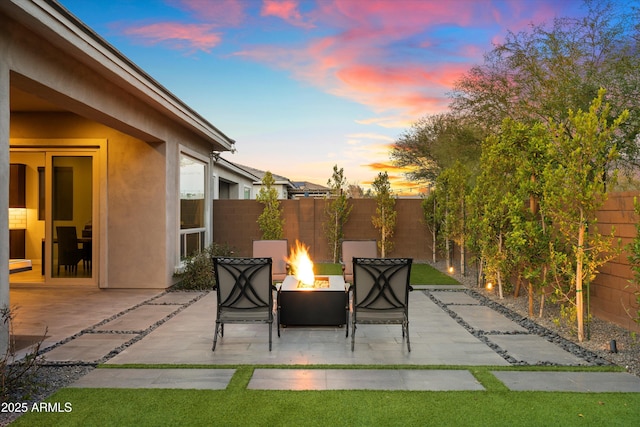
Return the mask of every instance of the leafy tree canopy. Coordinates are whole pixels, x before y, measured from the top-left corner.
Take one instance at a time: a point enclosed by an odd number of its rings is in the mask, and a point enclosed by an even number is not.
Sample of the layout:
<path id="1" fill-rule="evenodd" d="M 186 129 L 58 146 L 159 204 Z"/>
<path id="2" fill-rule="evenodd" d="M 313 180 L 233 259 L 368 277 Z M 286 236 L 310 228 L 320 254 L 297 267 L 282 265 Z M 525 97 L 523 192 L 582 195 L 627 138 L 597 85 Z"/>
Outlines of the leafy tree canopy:
<path id="1" fill-rule="evenodd" d="M 503 119 L 508 117 L 524 123 L 541 122 L 549 125 L 553 122 L 569 127 L 568 110 L 580 110 L 587 111 L 592 100 L 597 97 L 599 88 L 606 89 L 612 119 L 619 116 L 625 109 L 629 109 L 630 116 L 610 142 L 620 150 L 622 164 L 632 168 L 639 165 L 637 160 L 640 126 L 640 110 L 637 106 L 637 100 L 640 96 L 640 10 L 636 1 L 630 1 L 627 8 L 616 7 L 612 1 L 585 0 L 586 16 L 582 18 L 557 18 L 552 23 L 534 25 L 527 31 L 508 33 L 504 42 L 485 55 L 485 63 L 474 67 L 458 81 L 452 93 L 452 110 L 491 132 L 498 129 Z"/>
<path id="2" fill-rule="evenodd" d="M 453 166 L 456 161 L 464 163 L 469 171 L 476 170 L 480 152 L 481 145 L 484 135 L 480 128 L 471 124 L 462 117 L 451 114 L 439 114 L 425 117 L 416 122 L 411 128 L 400 136 L 392 146 L 390 156 L 395 165 L 412 169 L 407 174 L 407 178 L 412 181 L 433 182 L 442 170 Z"/>

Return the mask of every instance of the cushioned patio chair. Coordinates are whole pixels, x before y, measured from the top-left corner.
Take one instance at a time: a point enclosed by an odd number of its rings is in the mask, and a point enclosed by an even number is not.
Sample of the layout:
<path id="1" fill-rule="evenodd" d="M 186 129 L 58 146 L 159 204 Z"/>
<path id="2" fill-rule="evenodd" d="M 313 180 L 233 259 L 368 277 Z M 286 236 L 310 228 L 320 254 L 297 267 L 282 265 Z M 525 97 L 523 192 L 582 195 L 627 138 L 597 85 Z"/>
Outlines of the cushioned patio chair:
<path id="1" fill-rule="evenodd" d="M 235 258 L 213 257 L 217 297 L 217 314 L 212 351 L 215 351 L 218 335 L 224 336 L 224 323 L 267 323 L 269 327 L 269 350 L 272 350 L 272 326 L 274 318 L 274 308 L 273 297 L 275 288 L 272 283 L 271 276 L 272 262 L 270 258 Z M 278 326 L 278 336 L 280 336 L 279 325 Z"/>
<path id="2" fill-rule="evenodd" d="M 253 241 L 253 258 L 259 258 L 268 257 L 272 259 L 272 282 L 283 282 L 288 273 L 288 266 L 287 262 L 288 254 L 288 241 L 284 239 L 282 240 L 257 240 Z"/>
<path id="3" fill-rule="evenodd" d="M 411 351 L 409 335 L 408 302 L 408 297 L 410 289 L 410 275 L 412 259 L 408 258 L 353 258 L 354 281 L 350 289 L 352 296 L 350 311 L 351 315 L 351 348 L 353 352 L 355 345 L 355 335 L 357 324 L 380 324 L 384 325 L 395 324 L 401 324 L 403 339 L 406 335 L 407 349 Z"/>
<path id="4" fill-rule="evenodd" d="M 353 283 L 353 258 L 377 258 L 377 245 L 376 240 L 344 240 L 342 243 L 342 266 L 343 276 L 346 283 Z"/>

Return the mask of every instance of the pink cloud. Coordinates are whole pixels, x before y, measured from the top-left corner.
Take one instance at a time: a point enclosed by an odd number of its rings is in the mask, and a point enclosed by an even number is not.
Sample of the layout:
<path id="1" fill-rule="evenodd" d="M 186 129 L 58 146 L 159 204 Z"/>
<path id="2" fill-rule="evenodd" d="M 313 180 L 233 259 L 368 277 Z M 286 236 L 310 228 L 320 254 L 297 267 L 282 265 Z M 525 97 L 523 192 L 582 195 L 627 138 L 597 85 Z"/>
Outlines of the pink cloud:
<path id="1" fill-rule="evenodd" d="M 313 25 L 304 21 L 302 15 L 298 9 L 299 5 L 298 1 L 294 0 L 264 0 L 261 12 L 261 16 L 274 16 L 280 18 L 293 25 L 308 28 L 313 26 Z"/>
<path id="2" fill-rule="evenodd" d="M 301 0 L 263 0 L 262 5 L 255 0 L 166 0 L 171 4 L 190 13 L 201 24 L 160 23 L 126 29 L 125 34 L 137 37 L 151 44 L 164 43 L 174 48 L 209 52 L 221 42 L 221 32 L 214 29 L 245 24 L 250 9 L 263 17 L 277 17 L 294 26 L 312 28 L 312 22 L 323 26 L 323 35 L 297 43 L 249 47 L 235 54 L 288 71 L 296 78 L 335 95 L 366 105 L 377 114 L 384 113 L 393 119 L 377 122 L 383 127 L 414 120 L 421 115 L 440 112 L 447 108 L 448 102 L 445 95 L 462 73 L 481 60 L 481 52 L 491 49 L 491 39 L 498 42 L 504 35 L 504 27 L 517 30 L 531 21 L 550 20 L 559 6 L 552 0 L 538 0 L 533 10 L 520 0 L 460 0 L 452 1 L 420 0 L 325 0 L 309 3 L 301 10 Z M 487 40 L 477 39 L 462 43 L 456 31 L 466 27 L 492 28 L 495 33 L 486 35 Z M 430 58 L 438 56 L 447 58 L 436 64 L 432 63 Z M 259 21 L 251 21 L 251 25 L 259 28 Z M 443 28 L 450 32 L 443 35 Z"/>
<path id="3" fill-rule="evenodd" d="M 276 16 L 289 20 L 311 19 L 334 30 L 334 34 L 310 40 L 304 45 L 285 48 L 281 46 L 259 46 L 243 50 L 236 54 L 290 71 L 294 77 L 320 88 L 327 92 L 369 106 L 375 113 L 392 112 L 395 118 L 386 124 L 410 122 L 425 114 L 441 112 L 446 109 L 449 102 L 445 95 L 462 73 L 470 68 L 469 58 L 475 59 L 481 57 L 479 48 L 469 44 L 458 47 L 457 40 L 449 49 L 458 49 L 447 53 L 452 58 L 459 58 L 456 62 L 433 65 L 428 62 L 429 50 L 444 49 L 437 40 L 430 39 L 429 30 L 431 26 L 444 24 L 462 26 L 496 21 L 491 12 L 491 1 L 459 0 L 457 8 L 449 2 L 402 0 L 391 1 L 385 0 L 354 1 L 350 0 L 324 0 L 317 3 L 317 8 L 302 17 L 296 0 L 265 0 L 261 14 Z M 395 57 L 395 50 L 412 48 L 414 55 Z"/>
<path id="4" fill-rule="evenodd" d="M 220 43 L 221 37 L 219 33 L 213 32 L 213 24 L 184 24 L 173 22 L 161 22 L 152 24 L 135 27 L 130 27 L 123 30 L 124 34 L 138 38 L 145 41 L 149 44 L 167 43 L 175 48 L 190 50 L 201 50 L 205 52 L 209 52 Z"/>

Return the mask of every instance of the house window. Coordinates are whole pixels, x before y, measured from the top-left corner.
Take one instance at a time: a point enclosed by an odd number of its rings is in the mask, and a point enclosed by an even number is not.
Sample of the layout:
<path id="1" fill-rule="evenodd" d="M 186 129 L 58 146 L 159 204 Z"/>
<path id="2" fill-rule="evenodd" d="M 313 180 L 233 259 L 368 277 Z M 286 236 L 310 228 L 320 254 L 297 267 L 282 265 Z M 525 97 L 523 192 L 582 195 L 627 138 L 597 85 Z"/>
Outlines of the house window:
<path id="1" fill-rule="evenodd" d="M 205 246 L 205 240 L 206 226 L 205 221 L 206 167 L 205 163 L 181 153 L 180 158 L 180 255 L 181 259 L 199 252 L 203 250 Z"/>
<path id="2" fill-rule="evenodd" d="M 245 186 L 244 189 L 244 199 L 247 200 L 251 199 L 251 188 Z"/>

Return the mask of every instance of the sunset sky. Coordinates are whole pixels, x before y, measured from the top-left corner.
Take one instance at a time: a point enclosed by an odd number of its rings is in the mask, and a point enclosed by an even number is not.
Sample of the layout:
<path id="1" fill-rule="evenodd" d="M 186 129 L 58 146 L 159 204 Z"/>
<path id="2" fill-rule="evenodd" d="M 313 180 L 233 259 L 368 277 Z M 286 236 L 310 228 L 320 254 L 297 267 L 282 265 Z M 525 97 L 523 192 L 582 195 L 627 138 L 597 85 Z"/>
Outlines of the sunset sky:
<path id="1" fill-rule="evenodd" d="M 237 152 L 222 154 L 230 161 L 285 176 L 295 181 L 309 181 L 325 186 L 332 173 L 333 165 L 343 168 L 347 181 L 366 188 L 380 171 L 387 171 L 396 190 L 404 188 L 402 173 L 392 167 L 388 152 L 393 142 L 419 118 L 446 110 L 451 85 L 473 65 L 482 63 L 483 55 L 503 40 L 508 29 L 514 32 L 525 30 L 532 23 L 550 22 L 556 16 L 580 16 L 585 13 L 582 1 L 574 0 L 173 0 L 59 0 L 63 5 L 170 91 L 236 142 Z M 413 194 L 423 190 L 413 185 Z"/>

